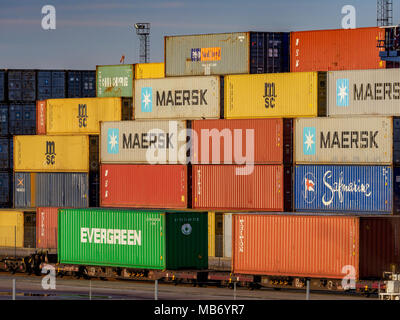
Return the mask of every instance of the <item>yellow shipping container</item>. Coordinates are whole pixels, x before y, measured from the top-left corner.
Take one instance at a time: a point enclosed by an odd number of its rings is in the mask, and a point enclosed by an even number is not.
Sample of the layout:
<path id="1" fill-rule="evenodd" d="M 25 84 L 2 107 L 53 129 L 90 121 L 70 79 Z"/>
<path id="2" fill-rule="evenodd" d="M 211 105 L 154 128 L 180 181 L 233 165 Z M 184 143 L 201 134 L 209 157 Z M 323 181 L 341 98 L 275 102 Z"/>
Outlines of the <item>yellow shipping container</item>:
<path id="1" fill-rule="evenodd" d="M 283 117 L 287 118 L 300 117 L 312 117 L 321 116 L 326 114 L 326 72 L 295 72 L 297 73 L 265 74 L 239 75 L 229 75 L 224 78 L 224 92 L 225 98 L 224 113 L 226 119 L 255 118 L 276 118 Z"/>
<path id="2" fill-rule="evenodd" d="M 208 212 L 208 256 L 213 257 L 215 256 L 215 212 Z"/>
<path id="3" fill-rule="evenodd" d="M 14 171 L 21 172 L 89 172 L 89 136 L 78 135 L 76 136 L 57 136 L 34 135 L 30 136 L 14 136 Z"/>
<path id="4" fill-rule="evenodd" d="M 24 243 L 24 213 L 20 211 L 0 211 L 0 247 L 19 247 L 17 248 L 23 247 Z"/>
<path id="5" fill-rule="evenodd" d="M 121 115 L 122 109 L 121 98 L 73 98 L 71 99 L 50 99 L 46 101 L 46 134 L 62 135 L 81 134 L 96 135 L 100 135 L 100 121 L 122 121 Z"/>
<path id="6" fill-rule="evenodd" d="M 138 64 L 135 64 L 135 79 L 150 79 L 163 78 L 165 77 L 164 68 L 164 63 L 142 63 Z"/>

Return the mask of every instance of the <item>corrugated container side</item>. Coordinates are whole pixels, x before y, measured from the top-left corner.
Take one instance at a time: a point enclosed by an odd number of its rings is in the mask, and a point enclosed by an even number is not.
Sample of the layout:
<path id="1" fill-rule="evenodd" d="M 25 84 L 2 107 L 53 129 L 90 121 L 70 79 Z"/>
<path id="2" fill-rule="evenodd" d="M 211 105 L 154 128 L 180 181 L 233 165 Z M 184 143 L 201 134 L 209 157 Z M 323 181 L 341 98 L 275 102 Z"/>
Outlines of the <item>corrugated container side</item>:
<path id="1" fill-rule="evenodd" d="M 295 167 L 295 185 L 294 189 L 295 201 L 295 210 L 308 212 L 315 211 L 322 212 L 377 214 L 391 214 L 393 211 L 393 205 L 392 168 L 388 166 L 369 166 L 311 165 L 299 165 Z"/>
<path id="2" fill-rule="evenodd" d="M 36 247 L 43 249 L 57 249 L 57 241 L 58 219 L 58 208 L 49 208 L 39 207 L 36 211 Z"/>
<path id="3" fill-rule="evenodd" d="M 100 134 L 100 121 L 118 121 L 122 120 L 121 117 L 122 107 L 121 98 L 76 98 L 74 99 L 50 99 L 46 101 L 46 129 L 47 134 L 52 135 L 89 134 Z"/>
<path id="4" fill-rule="evenodd" d="M 105 164 L 100 166 L 101 178 L 101 185 L 100 189 L 101 195 L 101 207 L 137 207 L 141 208 L 145 207 L 152 208 L 187 208 L 188 201 L 187 188 L 187 167 L 184 165 L 127 165 Z"/>
<path id="5" fill-rule="evenodd" d="M 9 210 L 11 211 L 0 211 L 0 247 L 15 247 L 19 248 L 24 247 L 24 213 L 20 211 L 15 211 Z"/>
<path id="6" fill-rule="evenodd" d="M 89 201 L 89 179 L 87 173 L 27 173 L 15 172 L 14 203 L 14 208 L 21 208 L 48 207 L 77 207 L 84 208 L 88 207 Z"/>
<path id="7" fill-rule="evenodd" d="M 393 158 L 392 154 L 393 146 L 393 129 L 392 118 L 388 117 L 375 117 L 371 118 L 359 117 L 353 117 L 349 118 L 328 118 L 296 119 L 295 124 L 295 160 L 297 164 L 306 163 L 320 164 L 329 163 L 352 164 L 392 164 Z"/>
<path id="8" fill-rule="evenodd" d="M 134 65 L 111 65 L 107 66 L 96 66 L 96 97 L 133 97 L 133 93 Z"/>
<path id="9" fill-rule="evenodd" d="M 164 63 L 138 63 L 140 64 L 135 64 L 135 79 L 147 79 L 164 78 L 165 76 L 164 71 L 165 67 Z"/>
<path id="10" fill-rule="evenodd" d="M 218 119 L 220 115 L 220 78 L 213 76 L 199 76 L 197 77 L 179 77 L 159 79 L 149 79 L 135 80 L 135 89 L 134 105 L 135 119 L 179 119 L 183 120 L 200 119 Z"/>
<path id="11" fill-rule="evenodd" d="M 54 136 L 36 135 L 34 136 L 14 136 L 14 170 L 21 172 L 25 171 L 30 172 L 50 171 L 57 172 L 89 172 L 89 145 L 88 136 Z"/>
<path id="12" fill-rule="evenodd" d="M 244 157 L 249 161 L 256 164 L 279 164 L 283 163 L 284 145 L 283 119 L 241 119 L 239 120 L 200 120 L 192 122 L 192 130 L 197 134 L 197 139 L 192 139 L 193 155 L 193 163 L 200 164 L 206 164 L 213 163 L 213 157 L 216 162 L 215 164 L 240 164 Z"/>
<path id="13" fill-rule="evenodd" d="M 283 179 L 283 165 L 254 165 L 253 169 L 241 166 L 229 165 L 192 165 L 192 204 L 193 208 L 211 209 L 242 210 L 283 211 L 284 200 Z"/>
<path id="14" fill-rule="evenodd" d="M 327 112 L 328 116 L 334 117 L 339 116 L 355 116 L 359 115 L 374 116 L 380 115 L 387 116 L 400 116 L 400 110 L 398 106 L 400 96 L 400 84 L 398 80 L 400 76 L 400 72 L 397 67 L 396 69 L 374 70 L 364 70 L 342 71 L 328 72 L 328 97 L 327 101 L 328 105 Z"/>
<path id="15" fill-rule="evenodd" d="M 326 106 L 325 87 L 324 73 L 284 73 L 280 74 L 244 75 L 232 75 L 224 77 L 224 86 L 225 90 L 224 97 L 224 116 L 227 119 L 242 118 L 276 118 L 283 117 L 287 118 L 304 117 L 315 117 L 319 115 L 324 115 Z"/>
<path id="16" fill-rule="evenodd" d="M 380 50 L 377 46 L 378 39 L 384 39 L 385 33 L 384 28 L 374 27 L 369 28 L 345 29 L 291 32 L 291 64 L 290 68 L 291 72 L 345 70 L 368 69 L 374 69 L 385 68 L 385 62 L 380 60 L 379 51 Z M 358 54 L 362 51 L 362 55 Z"/>
<path id="17" fill-rule="evenodd" d="M 167 164 L 171 164 L 186 163 L 187 158 L 185 145 L 187 133 L 185 121 L 173 120 L 169 121 L 165 120 L 136 120 L 134 121 L 106 122 L 101 123 L 101 136 L 100 159 L 101 163 L 125 163 L 152 164 L 150 163 Z"/>
<path id="18" fill-rule="evenodd" d="M 91 209 L 60 209 L 58 220 L 58 258 L 61 263 L 96 265 L 152 269 L 165 269 L 167 261 L 166 252 L 166 228 L 165 215 L 160 212 L 129 211 L 114 209 L 107 210 Z M 98 236 L 103 229 L 108 234 L 108 238 Z M 116 231 L 121 232 L 117 236 Z"/>
<path id="19" fill-rule="evenodd" d="M 363 279 L 372 278 L 377 279 L 381 279 L 384 271 L 392 271 L 392 265 L 399 270 L 400 264 L 400 217 L 372 217 L 370 218 L 360 218 L 360 277 Z"/>
<path id="20" fill-rule="evenodd" d="M 258 275 L 313 277 L 343 279 L 342 267 L 350 265 L 354 267 L 356 272 L 355 277 L 359 279 L 359 218 L 345 217 L 319 216 L 304 216 L 236 214 L 233 218 L 233 272 L 238 273 Z"/>

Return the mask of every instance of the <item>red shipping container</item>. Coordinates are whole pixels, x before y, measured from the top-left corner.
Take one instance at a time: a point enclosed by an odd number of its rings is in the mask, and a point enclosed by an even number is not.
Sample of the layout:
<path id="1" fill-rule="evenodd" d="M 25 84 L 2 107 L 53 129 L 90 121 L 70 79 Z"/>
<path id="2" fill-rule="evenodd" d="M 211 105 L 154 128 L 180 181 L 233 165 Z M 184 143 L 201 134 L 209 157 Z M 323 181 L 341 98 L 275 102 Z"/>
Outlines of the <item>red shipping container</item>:
<path id="1" fill-rule="evenodd" d="M 284 148 L 286 153 L 290 153 L 291 147 L 291 126 L 283 125 L 284 119 L 236 119 L 234 120 L 198 120 L 192 122 L 192 129 L 196 133 L 197 139 L 193 139 L 193 163 L 198 164 L 238 164 L 245 159 L 252 160 L 252 163 L 259 164 L 279 164 L 283 163 Z M 217 162 L 213 162 L 213 156 Z M 284 130 L 289 131 L 284 133 Z"/>
<path id="2" fill-rule="evenodd" d="M 251 174 L 240 175 L 239 169 L 243 170 L 244 166 L 228 165 L 193 165 L 192 170 L 192 204 L 193 208 L 197 208 L 213 210 L 228 210 L 283 211 L 284 201 L 284 187 L 283 175 L 284 169 L 283 165 L 254 165 Z"/>
<path id="3" fill-rule="evenodd" d="M 400 219 L 395 217 L 364 217 L 288 215 L 238 214 L 233 217 L 232 262 L 233 273 L 242 274 L 321 278 L 342 279 L 351 272 L 355 279 L 381 278 L 384 271 L 390 271 L 391 264 L 400 264 L 399 248 L 400 244 Z"/>
<path id="4" fill-rule="evenodd" d="M 294 32 L 291 33 L 291 64 L 290 68 L 291 72 L 327 71 L 346 70 L 380 69 L 386 67 L 386 63 L 380 59 L 379 52 L 381 49 L 377 48 L 378 40 L 382 40 L 386 37 L 384 29 L 376 27 L 369 28 L 345 29 L 325 30 Z"/>
<path id="5" fill-rule="evenodd" d="M 43 249 L 57 249 L 57 241 L 58 219 L 58 208 L 50 207 L 46 208 L 38 207 L 36 211 L 36 247 Z"/>
<path id="6" fill-rule="evenodd" d="M 183 165 L 129 165 L 111 164 L 109 165 L 101 165 L 101 185 L 100 189 L 101 197 L 101 206 L 106 207 L 128 207 L 151 208 L 187 208 L 187 166 Z"/>
<path id="7" fill-rule="evenodd" d="M 46 101 L 37 101 L 36 104 L 36 133 L 39 135 L 45 135 L 46 133 Z"/>

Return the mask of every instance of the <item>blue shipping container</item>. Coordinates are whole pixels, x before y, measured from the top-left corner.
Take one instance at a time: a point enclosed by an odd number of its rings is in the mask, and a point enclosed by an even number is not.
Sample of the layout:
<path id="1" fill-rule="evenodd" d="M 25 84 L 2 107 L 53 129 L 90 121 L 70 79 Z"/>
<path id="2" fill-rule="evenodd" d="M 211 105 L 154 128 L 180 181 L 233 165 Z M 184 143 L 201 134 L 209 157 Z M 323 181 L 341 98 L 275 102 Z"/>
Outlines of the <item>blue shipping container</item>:
<path id="1" fill-rule="evenodd" d="M 37 72 L 38 82 L 38 95 L 37 99 L 40 100 L 59 98 L 65 98 L 65 89 L 66 71 L 46 71 L 42 70 Z"/>
<path id="2" fill-rule="evenodd" d="M 8 172 L 0 172 L 0 207 L 3 208 L 11 208 L 12 206 L 12 200 L 11 195 L 12 197 L 11 187 L 11 183 L 12 173 Z"/>
<path id="3" fill-rule="evenodd" d="M 3 101 L 5 101 L 5 72 L 4 70 L 0 70 L 0 102 Z"/>
<path id="4" fill-rule="evenodd" d="M 11 104 L 9 110 L 9 133 L 12 135 L 34 135 L 36 132 L 36 104 Z"/>
<path id="5" fill-rule="evenodd" d="M 9 134 L 8 124 L 9 120 L 9 112 L 8 110 L 9 108 L 7 104 L 0 104 L 0 136 L 5 136 Z"/>
<path id="6" fill-rule="evenodd" d="M 346 213 L 383 213 L 390 214 L 393 210 L 393 192 L 392 181 L 393 177 L 392 168 L 388 166 L 346 166 L 324 165 L 320 166 L 316 165 L 299 165 L 295 167 L 295 211 L 316 211 Z"/>
<path id="7" fill-rule="evenodd" d="M 0 170 L 9 170 L 10 168 L 10 138 L 0 138 Z"/>
<path id="8" fill-rule="evenodd" d="M 8 95 L 10 101 L 32 101 L 32 102 L 36 100 L 36 71 L 32 70 L 8 70 Z"/>

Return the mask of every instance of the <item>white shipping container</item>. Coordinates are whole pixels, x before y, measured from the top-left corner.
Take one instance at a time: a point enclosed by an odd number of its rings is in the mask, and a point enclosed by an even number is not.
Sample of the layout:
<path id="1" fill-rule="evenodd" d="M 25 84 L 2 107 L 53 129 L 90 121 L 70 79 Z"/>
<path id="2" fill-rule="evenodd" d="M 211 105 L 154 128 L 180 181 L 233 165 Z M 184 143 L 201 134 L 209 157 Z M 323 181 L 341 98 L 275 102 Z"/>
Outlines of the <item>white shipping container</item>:
<path id="1" fill-rule="evenodd" d="M 393 160 L 392 151 L 393 147 L 393 119 L 390 117 L 349 117 L 345 118 L 300 118 L 295 120 L 295 162 L 299 164 L 327 164 L 331 163 L 346 164 L 391 164 Z"/>
<path id="2" fill-rule="evenodd" d="M 391 115 L 396 116 L 400 115 L 400 69 L 384 69 L 382 70 L 366 70 L 344 71 L 336 71 L 328 72 L 328 101 L 327 112 L 328 116 L 359 115 Z"/>
<path id="3" fill-rule="evenodd" d="M 197 77 L 180 77 L 156 79 L 149 79 L 135 80 L 135 119 L 180 119 L 184 120 L 201 119 L 218 119 L 220 115 L 220 79 L 216 76 L 199 76 Z"/>
<path id="4" fill-rule="evenodd" d="M 227 258 L 231 258 L 232 256 L 232 213 L 224 213 L 223 218 L 223 223 L 224 221 L 223 228 L 223 236 L 224 234 L 223 243 L 223 257 Z"/>
<path id="5" fill-rule="evenodd" d="M 168 120 L 136 120 L 134 121 L 101 122 L 101 127 L 100 150 L 100 162 L 103 164 L 109 163 L 130 164 L 171 164 L 185 163 L 186 157 L 186 121 Z"/>

